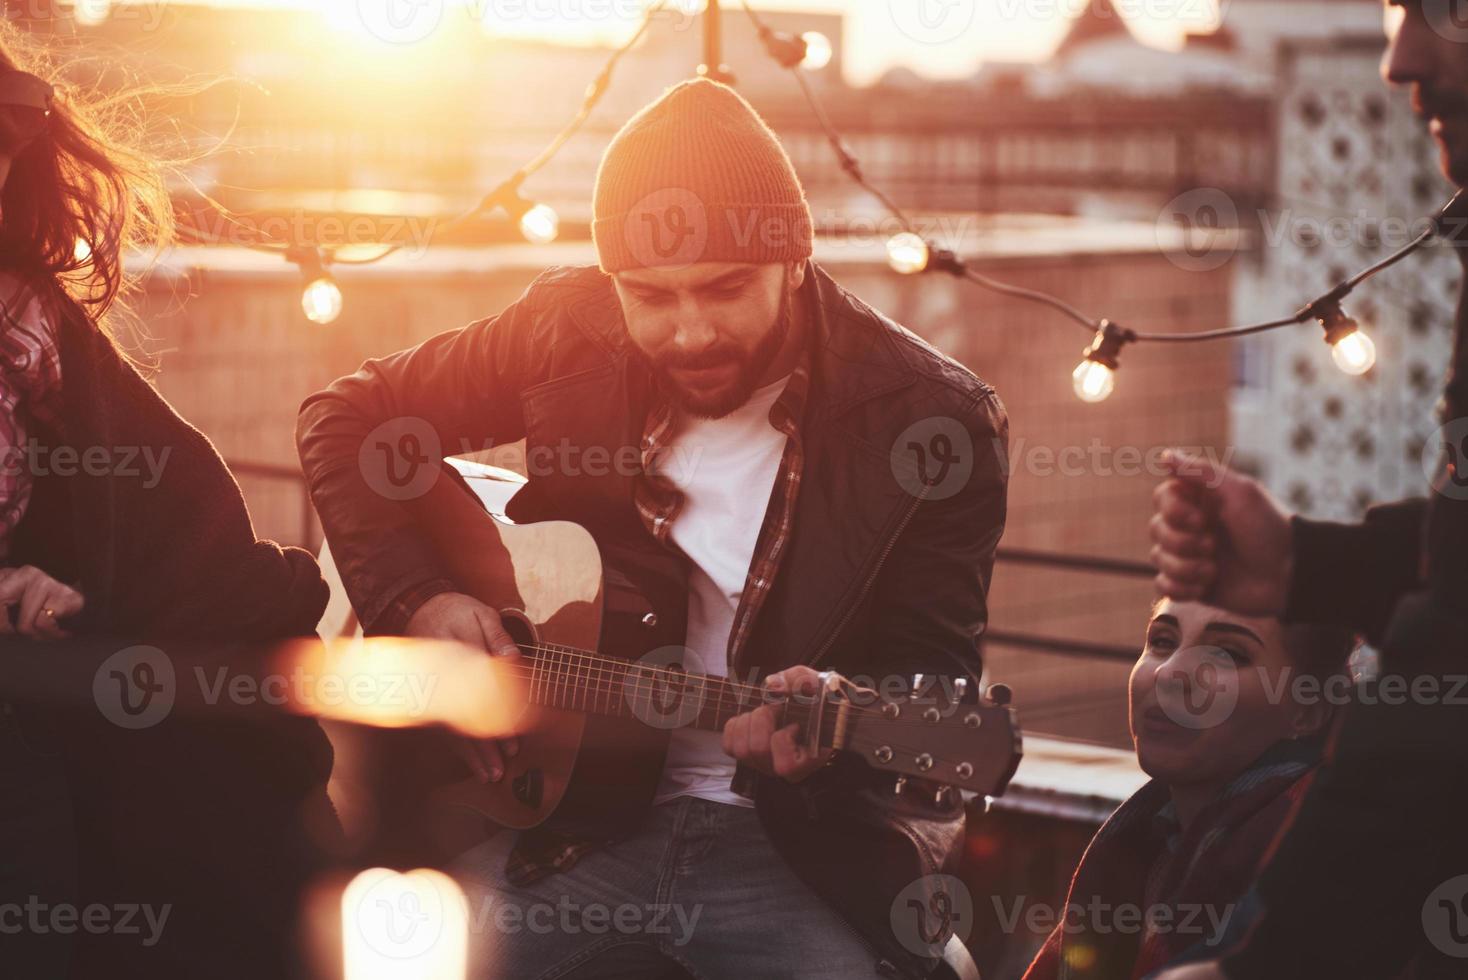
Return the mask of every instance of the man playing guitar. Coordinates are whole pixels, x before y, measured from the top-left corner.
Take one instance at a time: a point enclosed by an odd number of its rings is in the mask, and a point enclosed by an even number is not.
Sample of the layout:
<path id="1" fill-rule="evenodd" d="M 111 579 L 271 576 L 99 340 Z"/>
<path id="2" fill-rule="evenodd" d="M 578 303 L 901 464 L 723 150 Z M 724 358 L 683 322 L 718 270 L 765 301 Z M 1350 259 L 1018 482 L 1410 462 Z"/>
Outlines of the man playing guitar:
<path id="1" fill-rule="evenodd" d="M 746 102 L 725 85 L 699 79 L 675 86 L 627 123 L 606 151 L 596 179 L 593 232 L 600 267 L 549 269 L 504 312 L 367 365 L 305 402 L 297 439 L 313 498 L 355 610 L 369 632 L 456 639 L 497 653 L 526 655 L 496 608 L 466 594 L 401 502 L 365 472 L 365 447 L 384 431 L 413 431 L 446 454 L 526 439 L 528 482 L 508 508 L 514 521 L 572 521 L 588 530 L 602 554 L 671 559 L 681 576 L 671 593 L 648 588 L 643 624 L 673 625 L 689 672 L 759 682 L 778 697 L 816 690 L 819 667 L 885 692 L 923 676 L 964 702 L 978 703 L 977 637 L 986 624 L 988 583 L 1006 512 L 1007 416 L 992 387 L 849 294 L 811 260 L 814 222 L 786 152 Z M 458 862 L 476 916 L 473 975 L 488 978 L 649 976 L 672 961 L 700 978 L 928 976 L 938 958 L 894 929 L 914 884 L 955 870 L 964 833 L 961 795 L 835 754 L 778 706 L 751 699 L 715 730 L 675 727 L 645 803 L 616 827 L 545 825 L 498 833 Z M 486 785 L 507 780 L 526 739 L 473 744 L 465 762 Z"/>

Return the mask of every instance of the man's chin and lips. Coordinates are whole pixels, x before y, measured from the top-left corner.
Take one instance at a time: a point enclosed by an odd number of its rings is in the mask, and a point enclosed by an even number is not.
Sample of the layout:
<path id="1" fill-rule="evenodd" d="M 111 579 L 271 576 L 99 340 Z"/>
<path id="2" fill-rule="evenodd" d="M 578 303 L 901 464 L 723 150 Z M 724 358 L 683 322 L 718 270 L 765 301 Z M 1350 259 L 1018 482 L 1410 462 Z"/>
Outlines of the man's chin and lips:
<path id="1" fill-rule="evenodd" d="M 684 409 L 704 417 L 717 418 L 732 412 L 747 400 L 753 389 L 753 382 L 748 376 L 746 360 L 739 352 L 725 351 L 672 361 L 654 361 L 654 369 L 663 387 Z"/>
<path id="2" fill-rule="evenodd" d="M 689 355 L 654 355 L 642 352 L 664 391 L 684 410 L 699 417 L 717 419 L 732 413 L 747 402 L 778 355 L 789 330 L 788 306 L 783 304 L 776 322 L 751 351 L 746 351 L 730 343 Z"/>
<path id="3" fill-rule="evenodd" d="M 1413 110 L 1427 125 L 1430 133 L 1438 143 L 1442 154 L 1442 168 L 1455 185 L 1468 187 L 1468 100 L 1456 95 L 1439 95 L 1419 91 L 1413 97 Z"/>
<path id="4" fill-rule="evenodd" d="M 783 291 L 774 321 L 751 350 L 743 349 L 731 341 L 691 354 L 653 352 L 636 348 L 665 392 L 684 410 L 699 417 L 715 419 L 724 417 L 744 405 L 759 386 L 763 376 L 778 357 L 793 326 L 794 296 L 788 285 Z"/>

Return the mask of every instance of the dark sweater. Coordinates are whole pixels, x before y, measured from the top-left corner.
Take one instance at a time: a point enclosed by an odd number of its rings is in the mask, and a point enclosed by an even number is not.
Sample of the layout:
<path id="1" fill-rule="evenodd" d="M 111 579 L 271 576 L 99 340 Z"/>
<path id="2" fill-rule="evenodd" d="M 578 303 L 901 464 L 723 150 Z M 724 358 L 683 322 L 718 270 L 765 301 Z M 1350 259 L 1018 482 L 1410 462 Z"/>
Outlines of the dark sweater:
<path id="1" fill-rule="evenodd" d="M 160 943 L 145 949 L 134 936 L 77 934 L 71 977 L 290 977 L 297 898 L 317 866 L 300 824 L 307 809 L 334 823 L 323 792 L 332 754 L 320 727 L 308 720 L 186 722 L 177 716 L 136 732 L 118 728 L 94 711 L 64 713 L 38 708 L 31 717 L 59 743 L 76 823 L 80 904 L 152 903 L 173 908 Z M 170 639 L 264 640 L 312 633 L 327 600 L 327 588 L 311 555 L 256 539 L 240 490 L 210 442 L 172 409 L 77 308 L 65 304 L 57 314 L 63 385 L 62 432 L 37 432 L 39 444 L 105 451 L 116 465 L 105 473 L 55 465 L 37 479 L 30 507 L 13 540 L 12 563 L 35 565 L 81 589 L 87 609 L 68 626 L 81 635 L 117 637 L 119 648 L 140 640 L 166 648 Z M 140 449 L 165 460 L 156 486 L 132 454 Z"/>

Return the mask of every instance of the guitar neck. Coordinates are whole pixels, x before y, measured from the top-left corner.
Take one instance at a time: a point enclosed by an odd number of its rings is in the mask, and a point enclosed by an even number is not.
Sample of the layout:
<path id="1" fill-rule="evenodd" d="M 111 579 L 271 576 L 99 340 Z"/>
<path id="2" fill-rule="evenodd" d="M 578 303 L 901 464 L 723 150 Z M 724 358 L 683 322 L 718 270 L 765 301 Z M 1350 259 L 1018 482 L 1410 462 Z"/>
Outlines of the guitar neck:
<path id="1" fill-rule="evenodd" d="M 731 718 L 771 703 L 779 709 L 778 726 L 796 722 L 804 730 L 814 710 L 813 698 L 790 700 L 723 677 L 685 672 L 678 667 L 626 662 L 585 652 L 550 648 L 531 652 L 530 700 L 537 705 L 581 713 L 636 719 L 653 726 L 667 729 L 684 728 L 720 732 Z M 833 710 L 822 712 L 821 746 L 836 746 L 841 711 Z"/>
<path id="2" fill-rule="evenodd" d="M 1020 734 L 1007 705 L 1007 688 L 1001 702 L 985 695 L 980 703 L 962 701 L 966 680 L 956 680 L 952 697 L 923 694 L 922 675 L 916 675 L 910 698 L 863 705 L 849 696 L 855 689 L 834 674 L 822 696 L 777 697 L 761 688 L 722 677 L 684 672 L 682 666 L 620 661 L 589 651 L 543 645 L 522 647 L 530 663 L 529 696 L 533 703 L 556 709 L 631 719 L 664 731 L 682 728 L 720 732 L 731 718 L 769 704 L 777 706 L 776 728 L 798 724 L 798 742 L 841 751 L 861 756 L 871 767 L 898 775 L 896 790 L 901 792 L 907 777 L 993 796 L 1003 792 L 1021 756 Z M 939 788 L 936 799 L 941 800 L 946 789 Z"/>

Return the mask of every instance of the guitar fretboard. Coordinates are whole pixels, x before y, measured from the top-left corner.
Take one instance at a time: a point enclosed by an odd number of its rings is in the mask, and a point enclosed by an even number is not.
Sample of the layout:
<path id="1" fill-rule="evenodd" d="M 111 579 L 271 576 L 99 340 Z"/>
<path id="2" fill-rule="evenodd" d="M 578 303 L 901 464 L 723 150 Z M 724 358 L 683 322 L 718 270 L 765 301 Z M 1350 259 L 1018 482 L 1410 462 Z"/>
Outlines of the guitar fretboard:
<path id="1" fill-rule="evenodd" d="M 683 671 L 680 665 L 657 665 L 623 661 L 590 652 L 539 645 L 525 653 L 531 665 L 529 697 L 533 703 L 559 709 L 598 715 L 635 719 L 658 728 L 692 728 L 720 733 L 729 719 L 767 704 L 775 704 L 781 709 L 777 724 L 799 723 L 803 732 L 814 709 L 813 698 L 784 698 L 726 678 Z M 833 703 L 823 716 L 821 745 L 830 745 L 838 714 Z"/>

